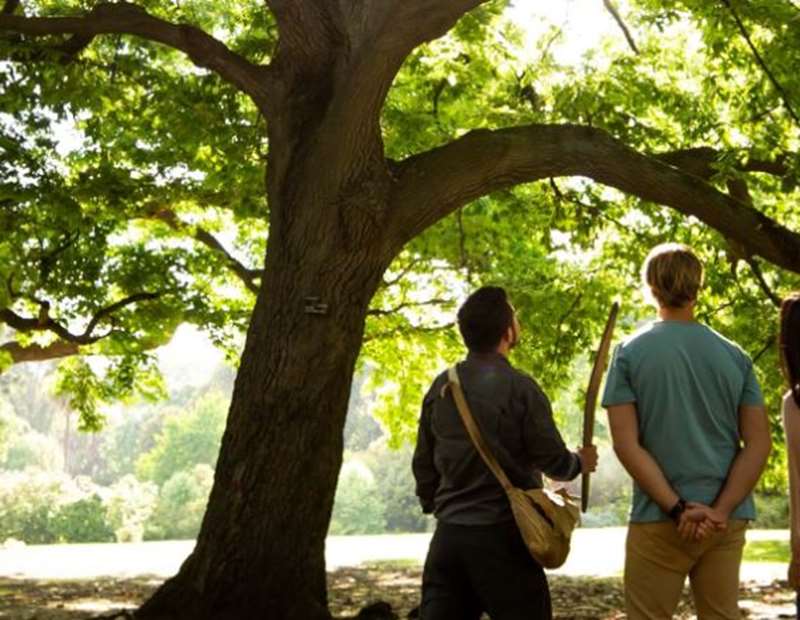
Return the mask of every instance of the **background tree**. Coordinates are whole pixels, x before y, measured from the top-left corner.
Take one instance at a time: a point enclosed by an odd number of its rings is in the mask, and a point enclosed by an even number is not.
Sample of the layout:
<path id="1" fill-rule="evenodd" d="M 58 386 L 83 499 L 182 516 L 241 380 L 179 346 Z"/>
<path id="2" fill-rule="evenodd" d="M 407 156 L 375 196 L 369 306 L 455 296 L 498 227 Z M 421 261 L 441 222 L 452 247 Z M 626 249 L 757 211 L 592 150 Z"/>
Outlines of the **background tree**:
<path id="1" fill-rule="evenodd" d="M 178 410 L 167 416 L 151 450 L 142 455 L 136 463 L 136 472 L 140 479 L 153 481 L 162 486 L 175 472 L 186 470 L 197 464 L 205 464 L 213 468 L 216 463 L 221 438 L 225 423 L 227 400 L 220 392 L 208 392 L 200 399 L 193 403 L 187 411 Z"/>
<path id="2" fill-rule="evenodd" d="M 162 486 L 150 527 L 151 531 L 146 535 L 160 539 L 193 539 L 198 533 L 213 479 L 213 469 L 205 463 L 200 463 L 189 469 L 173 474 Z"/>
<path id="3" fill-rule="evenodd" d="M 196 549 L 175 576 L 138 612 L 142 618 L 327 618 L 323 545 L 341 461 L 345 413 L 359 353 L 379 360 L 373 381 L 391 376 L 395 389 L 380 393 L 387 407 L 409 401 L 442 357 L 452 358 L 456 340 L 438 337 L 459 294 L 454 274 L 475 285 L 488 277 L 511 288 L 533 334 L 522 353 L 549 385 L 567 384 L 565 372 L 594 335 L 610 291 L 638 301 L 628 290 L 646 247 L 662 239 L 686 240 L 699 248 L 711 272 L 701 317 L 738 335 L 768 368 L 776 292 L 795 286 L 800 268 L 800 238 L 796 233 L 797 121 L 792 94 L 800 91 L 791 61 L 800 29 L 795 6 L 783 0 L 631 2 L 618 17 L 631 26 L 620 44 L 578 67 L 561 67 L 548 50 L 558 31 L 543 37 L 533 58 L 521 54 L 522 33 L 503 17 L 504 2 L 412 0 L 376 2 L 301 0 L 216 4 L 148 2 L 86 5 L 77 1 L 6 1 L 0 15 L 2 107 L 0 319 L 14 332 L 2 347 L 6 364 L 69 357 L 62 384 L 88 427 L 100 425 L 98 402 L 153 389 L 157 381 L 151 354 L 183 322 L 202 326 L 233 355 L 238 330 L 247 330 L 215 479 Z M 411 434 L 410 415 L 386 417 L 395 437 Z M 53 138 L 58 125 L 77 132 L 71 145 Z M 770 393 L 778 393 L 777 374 L 765 376 Z M 90 355 L 107 356 L 105 366 L 86 362 Z M 626 319 L 630 328 L 641 314 L 635 306 Z"/>
<path id="4" fill-rule="evenodd" d="M 402 533 L 411 532 L 422 532 L 428 530 L 432 524 L 432 517 L 422 514 L 415 491 L 416 484 L 413 475 L 411 465 L 413 451 L 411 446 L 407 445 L 400 449 L 393 450 L 387 448 L 384 442 L 376 442 L 370 449 L 366 460 L 375 476 L 376 484 L 375 492 L 385 506 L 385 531 Z"/>
<path id="5" fill-rule="evenodd" d="M 370 471 L 357 462 L 344 465 L 341 470 L 329 530 L 332 535 L 375 534 L 386 532 L 385 504 L 374 477 Z"/>

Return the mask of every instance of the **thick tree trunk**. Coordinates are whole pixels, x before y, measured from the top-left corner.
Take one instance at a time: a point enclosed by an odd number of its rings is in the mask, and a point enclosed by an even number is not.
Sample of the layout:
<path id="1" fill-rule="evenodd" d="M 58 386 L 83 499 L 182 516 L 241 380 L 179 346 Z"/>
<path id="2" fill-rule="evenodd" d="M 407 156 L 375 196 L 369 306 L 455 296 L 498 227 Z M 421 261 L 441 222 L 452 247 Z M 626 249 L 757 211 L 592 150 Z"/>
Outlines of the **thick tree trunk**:
<path id="1" fill-rule="evenodd" d="M 176 577 L 167 582 L 137 613 L 137 618 L 235 619 L 321 620 L 328 618 L 324 548 L 343 451 L 343 431 L 353 372 L 358 357 L 369 304 L 397 248 L 382 228 L 391 182 L 377 127 L 357 136 L 360 152 L 350 165 L 337 155 L 335 134 L 314 115 L 327 106 L 309 106 L 287 97 L 284 114 L 271 124 L 268 187 L 270 203 L 270 231 L 265 269 L 237 378 L 210 499 L 196 547 Z"/>
<path id="2" fill-rule="evenodd" d="M 328 618 L 325 579 L 324 546 L 342 454 L 342 435 L 353 372 L 360 346 L 367 306 L 384 269 L 365 253 L 334 256 L 314 255 L 314 247 L 309 247 L 309 260 L 292 264 L 272 255 L 254 314 L 236 383 L 210 501 L 195 550 L 176 577 L 169 582 L 136 615 L 141 618 L 234 619 L 272 618 L 309 620 Z M 308 313 L 305 309 L 321 311 L 327 303 L 327 314 Z M 312 287 L 309 273 L 319 274 Z M 305 297 L 319 297 L 319 301 L 306 301 Z"/>

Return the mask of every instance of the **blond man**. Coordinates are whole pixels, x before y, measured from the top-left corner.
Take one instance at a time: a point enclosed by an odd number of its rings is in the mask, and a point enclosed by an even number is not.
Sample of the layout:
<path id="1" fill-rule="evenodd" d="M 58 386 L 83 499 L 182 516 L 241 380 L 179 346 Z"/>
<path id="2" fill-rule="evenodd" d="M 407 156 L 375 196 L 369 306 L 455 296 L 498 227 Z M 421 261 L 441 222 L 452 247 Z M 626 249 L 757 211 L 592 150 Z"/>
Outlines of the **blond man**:
<path id="1" fill-rule="evenodd" d="M 747 522 L 756 517 L 751 492 L 763 469 L 770 450 L 769 426 L 760 389 L 749 356 L 737 345 L 694 319 L 694 309 L 703 279 L 702 264 L 689 247 L 667 243 L 652 249 L 642 269 L 643 282 L 658 309 L 658 319 L 637 331 L 615 349 L 602 404 L 607 408 L 615 452 L 634 481 L 633 503 L 626 546 L 625 595 L 628 619 L 671 619 L 679 601 L 685 580 L 689 577 L 699 619 L 739 619 L 738 600 L 739 572 Z"/>

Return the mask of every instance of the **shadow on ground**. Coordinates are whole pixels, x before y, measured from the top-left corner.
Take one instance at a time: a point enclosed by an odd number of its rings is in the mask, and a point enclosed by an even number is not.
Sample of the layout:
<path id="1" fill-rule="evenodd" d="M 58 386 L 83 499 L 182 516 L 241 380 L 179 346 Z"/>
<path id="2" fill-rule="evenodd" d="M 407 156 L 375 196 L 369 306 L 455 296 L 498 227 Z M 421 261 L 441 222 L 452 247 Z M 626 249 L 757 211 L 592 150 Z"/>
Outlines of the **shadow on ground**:
<path id="1" fill-rule="evenodd" d="M 154 591 L 160 580 L 153 578 L 122 580 L 107 579 L 72 581 L 23 581 L 0 578 L 0 617 L 4 620 L 85 620 L 133 609 Z M 329 574 L 329 587 L 332 611 L 339 618 L 354 618 L 364 606 L 375 601 L 384 601 L 390 604 L 397 618 L 406 618 L 419 601 L 420 567 L 394 563 L 382 563 L 356 568 L 340 569 Z M 550 576 L 555 618 L 577 620 L 616 620 L 624 618 L 621 580 L 617 578 L 601 578 Z M 740 592 L 744 617 L 752 619 L 793 618 L 793 593 L 787 590 L 785 583 L 777 582 L 770 585 L 745 584 Z M 693 612 L 687 591 L 679 609 L 678 618 L 692 618 Z"/>

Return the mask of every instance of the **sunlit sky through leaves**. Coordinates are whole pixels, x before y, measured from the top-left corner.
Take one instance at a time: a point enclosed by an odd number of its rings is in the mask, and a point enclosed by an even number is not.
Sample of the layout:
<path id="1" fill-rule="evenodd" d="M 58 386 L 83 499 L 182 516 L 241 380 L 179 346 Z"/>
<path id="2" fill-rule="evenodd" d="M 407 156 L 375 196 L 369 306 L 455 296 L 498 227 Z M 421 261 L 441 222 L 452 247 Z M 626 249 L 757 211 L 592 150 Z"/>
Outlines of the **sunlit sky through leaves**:
<path id="1" fill-rule="evenodd" d="M 620 40 L 624 43 L 623 35 L 618 29 L 611 15 L 606 11 L 602 0 L 516 0 L 509 9 L 509 16 L 526 32 L 527 46 L 526 51 L 532 58 L 542 37 L 551 32 L 553 27 L 560 28 L 564 33 L 554 41 L 550 48 L 557 61 L 564 64 L 578 64 L 586 52 L 597 46 L 603 36 L 619 34 Z M 619 9 L 624 12 L 624 3 L 618 2 Z"/>

